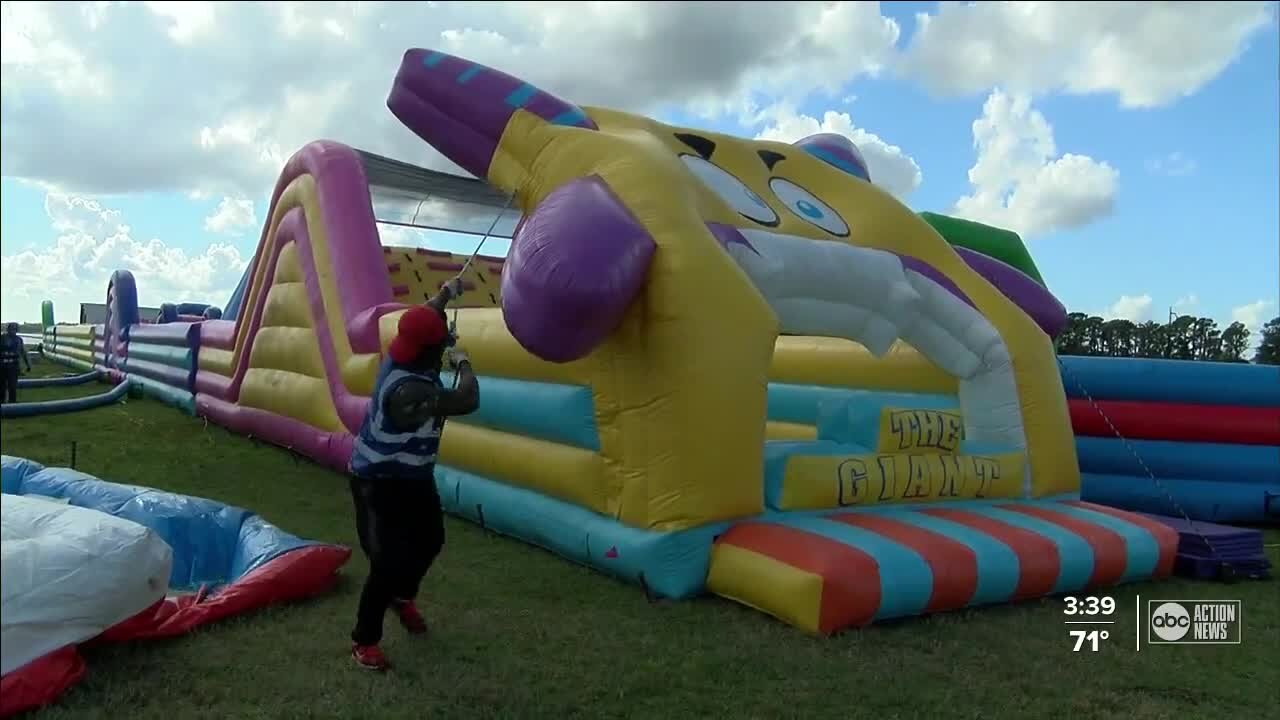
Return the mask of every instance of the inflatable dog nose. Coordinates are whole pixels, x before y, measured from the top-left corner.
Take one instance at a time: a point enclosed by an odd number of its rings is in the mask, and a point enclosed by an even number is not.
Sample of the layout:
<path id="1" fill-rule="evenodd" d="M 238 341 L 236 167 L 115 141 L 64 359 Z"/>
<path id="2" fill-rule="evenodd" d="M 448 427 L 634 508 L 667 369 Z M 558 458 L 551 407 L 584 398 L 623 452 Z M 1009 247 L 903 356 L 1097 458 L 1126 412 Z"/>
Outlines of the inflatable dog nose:
<path id="1" fill-rule="evenodd" d="M 458 165 L 479 178 L 486 178 L 493 155 L 510 118 L 520 108 L 552 124 L 592 129 L 598 129 L 581 109 L 519 79 L 488 67 L 447 54 L 425 49 L 411 49 L 405 53 L 387 101 L 388 109 L 412 131 Z"/>

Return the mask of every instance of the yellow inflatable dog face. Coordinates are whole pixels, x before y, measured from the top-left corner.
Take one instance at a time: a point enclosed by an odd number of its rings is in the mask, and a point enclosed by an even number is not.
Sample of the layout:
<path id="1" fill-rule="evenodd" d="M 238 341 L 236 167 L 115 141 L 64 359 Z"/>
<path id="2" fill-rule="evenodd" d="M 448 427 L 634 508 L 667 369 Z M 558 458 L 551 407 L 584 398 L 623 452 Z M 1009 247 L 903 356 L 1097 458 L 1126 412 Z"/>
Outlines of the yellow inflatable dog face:
<path id="1" fill-rule="evenodd" d="M 411 50 L 406 55 L 387 105 L 408 126 L 464 168 L 515 194 L 526 214 L 503 275 L 504 314 L 512 334 L 533 354 L 558 362 L 585 356 L 611 332 L 642 288 L 655 250 L 672 244 L 722 246 L 773 311 L 785 333 L 850 337 L 882 353 L 920 314 L 920 297 L 904 273 L 903 262 L 926 266 L 903 253 L 912 242 L 949 253 L 946 243 L 896 200 L 871 184 L 865 162 L 854 145 L 842 136 L 821 133 L 791 144 L 753 141 L 668 126 L 644 117 L 603 109 L 581 109 L 504 73 L 438 52 Z M 916 237 L 878 231 L 876 219 L 916 226 Z M 710 272 L 721 262 L 688 258 Z M 568 316 L 577 330 L 551 331 Z M 942 281 L 963 303 L 973 304 L 951 283 Z M 538 262 L 527 262 L 536 247 Z M 936 280 L 944 274 L 927 267 Z"/>
<path id="2" fill-rule="evenodd" d="M 976 441 L 1028 448 L 1037 426 L 1052 434 L 1054 462 L 1073 455 L 1062 393 L 1049 339 L 1015 303 L 1004 268 L 983 266 L 961 256 L 923 220 L 889 194 L 876 187 L 857 148 L 841 135 L 819 134 L 788 144 L 749 140 L 668 125 L 615 110 L 578 107 L 507 74 L 436 51 L 407 51 L 387 103 L 408 127 L 464 169 L 515 195 L 524 213 L 501 277 L 503 314 L 508 330 L 529 353 L 557 363 L 584 358 L 624 331 L 624 318 L 642 315 L 642 338 L 629 352 L 645 354 L 653 372 L 692 373 L 663 352 L 692 341 L 742 355 L 772 352 L 773 333 L 844 338 L 858 341 L 879 356 L 901 338 L 960 381 L 968 435 Z M 736 335 L 722 326 L 729 322 L 751 326 Z M 1029 406 L 1049 417 L 1023 418 Z"/>
<path id="3" fill-rule="evenodd" d="M 861 193 L 871 191 L 869 174 L 859 151 L 840 135 L 816 135 L 796 145 L 746 140 L 730 136 L 672 127 L 651 122 L 634 124 L 656 134 L 681 161 L 696 181 L 691 184 L 704 220 L 749 230 L 759 229 L 818 240 L 848 240 L 852 229 L 844 217 L 852 213 Z M 622 122 L 639 120 L 633 116 L 623 116 Z"/>

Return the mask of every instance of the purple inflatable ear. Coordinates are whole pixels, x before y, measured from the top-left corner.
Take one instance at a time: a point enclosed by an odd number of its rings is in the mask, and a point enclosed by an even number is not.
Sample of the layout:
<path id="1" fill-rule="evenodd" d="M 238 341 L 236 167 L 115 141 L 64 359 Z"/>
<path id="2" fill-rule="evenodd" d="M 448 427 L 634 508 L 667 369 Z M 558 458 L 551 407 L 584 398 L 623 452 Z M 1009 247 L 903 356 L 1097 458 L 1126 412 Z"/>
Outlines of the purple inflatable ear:
<path id="1" fill-rule="evenodd" d="M 593 129 L 598 129 L 581 109 L 512 76 L 454 56 L 423 49 L 411 49 L 406 52 L 387 101 L 388 109 L 412 131 L 458 165 L 478 177 L 486 179 L 491 159 L 508 122 L 517 109 L 523 109 L 553 124 Z"/>
<path id="2" fill-rule="evenodd" d="M 617 328 L 632 301 L 642 289 L 656 245 L 652 237 L 597 175 L 574 179 L 553 191 L 526 217 L 514 235 L 501 277 L 501 301 L 504 318 L 511 334 L 529 353 L 550 362 L 568 362 L 584 357 Z"/>
<path id="3" fill-rule="evenodd" d="M 864 158 L 854 143 L 843 135 L 832 133 L 820 133 L 797 140 L 793 145 L 836 168 L 869 182 L 871 178 Z"/>

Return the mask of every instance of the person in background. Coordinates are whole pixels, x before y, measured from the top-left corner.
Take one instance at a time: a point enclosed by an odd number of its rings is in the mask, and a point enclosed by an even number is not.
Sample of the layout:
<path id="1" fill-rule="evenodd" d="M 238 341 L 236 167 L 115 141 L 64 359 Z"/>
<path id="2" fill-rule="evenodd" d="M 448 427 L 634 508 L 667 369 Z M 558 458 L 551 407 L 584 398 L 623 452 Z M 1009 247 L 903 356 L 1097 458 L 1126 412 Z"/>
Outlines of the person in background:
<path id="1" fill-rule="evenodd" d="M 0 338 L 0 368 L 3 374 L 3 395 L 0 402 L 17 403 L 18 380 L 20 373 L 20 363 L 25 364 L 27 373 L 31 372 L 31 368 L 22 337 L 18 335 L 19 324 L 11 322 L 7 324 L 5 333 Z"/>
<path id="2" fill-rule="evenodd" d="M 469 414 L 479 407 L 479 387 L 466 354 L 453 348 L 456 339 L 449 331 L 444 310 L 448 302 L 461 294 L 461 280 L 455 277 L 424 305 L 411 308 L 399 318 L 396 336 L 376 379 L 367 415 L 355 440 L 350 465 L 357 530 L 361 546 L 371 565 L 359 600 L 356 623 L 351 635 L 353 660 L 361 667 L 381 671 L 391 666 L 380 646 L 385 612 L 391 607 L 410 634 L 424 634 L 428 628 L 414 601 L 421 582 L 444 545 L 444 519 L 434 473 L 441 432 L 447 417 Z M 446 389 L 439 375 L 446 360 L 457 374 L 457 389 Z"/>

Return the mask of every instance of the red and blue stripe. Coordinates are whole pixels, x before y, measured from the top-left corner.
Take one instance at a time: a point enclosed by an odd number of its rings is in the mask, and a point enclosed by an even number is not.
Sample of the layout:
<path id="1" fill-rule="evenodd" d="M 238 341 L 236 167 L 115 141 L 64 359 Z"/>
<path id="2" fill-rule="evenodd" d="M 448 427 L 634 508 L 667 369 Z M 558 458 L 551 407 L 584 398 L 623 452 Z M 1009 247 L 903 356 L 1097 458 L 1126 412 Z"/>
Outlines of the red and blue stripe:
<path id="1" fill-rule="evenodd" d="M 1178 537 L 1172 530 L 1134 514 L 1072 500 L 1044 500 L 958 504 L 945 507 L 890 508 L 811 515 L 779 515 L 734 528 L 716 542 L 735 545 L 823 578 L 821 633 L 887 619 L 1101 588 L 1170 575 Z M 737 598 L 765 610 L 776 593 L 761 587 L 761 598 Z M 787 542 L 775 540 L 779 532 Z"/>

